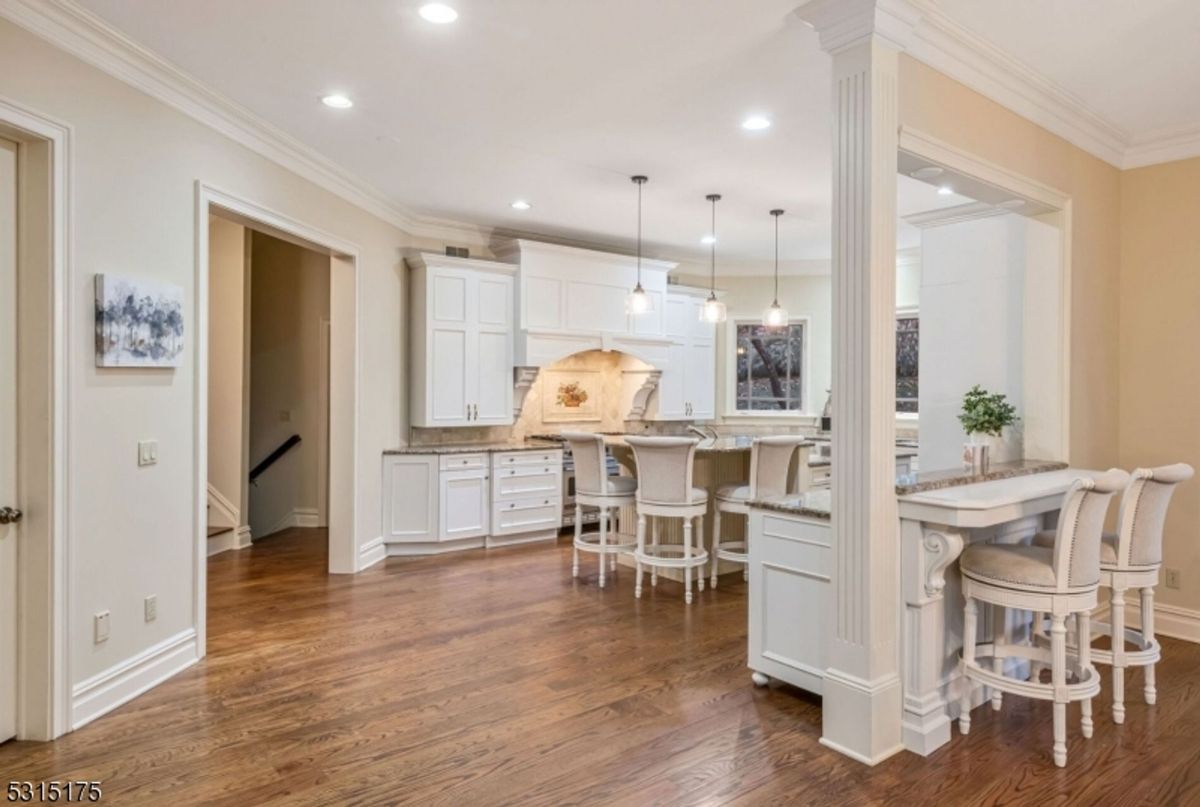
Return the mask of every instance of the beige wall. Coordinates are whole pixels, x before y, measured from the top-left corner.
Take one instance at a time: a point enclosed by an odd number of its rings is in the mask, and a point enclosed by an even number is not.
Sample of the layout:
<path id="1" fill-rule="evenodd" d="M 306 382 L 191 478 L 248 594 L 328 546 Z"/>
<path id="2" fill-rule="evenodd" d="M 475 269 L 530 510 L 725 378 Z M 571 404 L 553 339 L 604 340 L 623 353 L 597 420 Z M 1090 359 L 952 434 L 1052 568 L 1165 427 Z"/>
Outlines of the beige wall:
<path id="1" fill-rule="evenodd" d="M 1118 405 L 1118 336 L 1120 252 L 1120 171 L 925 65 L 906 56 L 900 56 L 900 122 L 1006 168 L 1060 190 L 1072 198 L 1070 377 L 1070 462 L 1085 467 L 1107 467 L 1117 463 Z"/>
<path id="2" fill-rule="evenodd" d="M 320 501 L 317 482 L 324 478 L 321 417 L 328 399 L 326 384 L 327 361 L 322 344 L 322 322 L 330 318 L 330 257 L 256 232 L 251 234 L 250 353 L 250 465 L 256 465 L 293 434 L 300 434 L 301 441 L 260 476 L 250 491 L 250 526 L 254 539 L 270 534 L 295 511 L 316 512 Z"/>
<path id="3" fill-rule="evenodd" d="M 356 456 L 358 479 L 355 495 L 356 543 L 360 547 L 380 535 L 380 451 L 402 443 L 407 433 L 407 398 L 402 379 L 405 365 L 404 290 L 401 248 L 441 248 L 435 243 L 416 241 L 403 232 L 237 144 L 183 114 L 63 52 L 5 20 L 0 20 L 0 96 L 73 127 L 72 206 L 74 213 L 68 287 L 70 400 L 69 409 L 71 496 L 68 504 L 70 599 L 70 682 L 79 684 L 194 626 L 196 555 L 193 499 L 200 482 L 195 478 L 196 368 L 196 180 L 201 180 L 354 244 L 359 248 L 359 327 L 361 382 Z M 122 272 L 178 284 L 185 289 L 185 352 L 182 365 L 172 370 L 96 369 L 91 325 L 93 274 L 99 272 Z M 136 467 L 136 442 L 142 439 L 159 440 L 159 464 L 145 469 Z M 111 610 L 111 636 L 105 643 L 92 642 L 93 614 Z M 143 619 L 143 597 L 158 595 L 158 619 L 148 623 Z"/>
<path id="4" fill-rule="evenodd" d="M 1126 171 L 1121 176 L 1120 373 L 1120 464 L 1127 469 L 1184 461 L 1200 469 L 1200 421 L 1196 402 L 1200 397 L 1200 350 L 1196 349 L 1200 315 L 1200 158 Z M 1162 603 L 1200 611 L 1200 480 L 1195 479 L 1181 486 L 1174 497 L 1165 530 L 1165 565 L 1181 571 L 1182 588 L 1176 591 L 1160 585 L 1156 594 Z"/>
<path id="5" fill-rule="evenodd" d="M 209 216 L 209 296 L 208 483 L 236 509 L 236 524 L 228 524 L 220 518 L 218 508 L 210 510 L 209 523 L 235 527 L 247 525 L 249 515 L 245 499 L 245 453 L 247 446 L 248 428 L 244 408 L 248 398 L 243 393 L 246 369 L 246 332 L 244 328 L 246 297 L 246 229 L 241 225 L 216 216 Z"/>

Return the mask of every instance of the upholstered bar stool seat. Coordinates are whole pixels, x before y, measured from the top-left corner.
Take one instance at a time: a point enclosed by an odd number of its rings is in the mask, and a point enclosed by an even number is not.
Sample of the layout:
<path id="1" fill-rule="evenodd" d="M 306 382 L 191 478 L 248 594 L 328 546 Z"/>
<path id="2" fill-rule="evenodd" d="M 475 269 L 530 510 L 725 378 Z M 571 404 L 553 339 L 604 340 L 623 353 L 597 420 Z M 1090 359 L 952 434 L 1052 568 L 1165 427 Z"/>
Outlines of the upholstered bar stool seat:
<path id="1" fill-rule="evenodd" d="M 709 559 L 701 538 L 697 547 L 693 543 L 693 523 L 698 522 L 699 535 L 703 537 L 703 520 L 708 504 L 708 492 L 693 485 L 694 459 L 698 440 L 680 437 L 627 437 L 626 441 L 633 451 L 638 475 L 638 486 L 636 495 L 637 537 L 634 555 L 637 566 L 635 597 L 641 598 L 644 567 L 649 567 L 655 576 L 658 569 L 668 568 L 683 569 L 686 604 L 693 602 L 692 586 L 693 570 L 702 567 Z M 658 544 L 656 527 L 654 543 L 647 545 L 646 538 L 647 517 L 652 518 L 679 518 L 683 520 L 683 545 Z M 704 591 L 704 577 L 702 572 L 697 575 L 699 590 Z"/>
<path id="2" fill-rule="evenodd" d="M 1123 492 L 1118 520 L 1118 532 L 1104 534 L 1100 548 L 1100 586 L 1110 590 L 1110 623 L 1098 623 L 1093 627 L 1096 633 L 1113 637 L 1111 650 L 1093 649 L 1090 654 L 1095 662 L 1112 667 L 1113 681 L 1113 718 L 1115 723 L 1123 723 L 1125 714 L 1124 669 L 1131 666 L 1145 667 L 1144 700 L 1150 706 L 1157 701 L 1155 666 L 1161 658 L 1161 647 L 1154 634 L 1154 588 L 1157 584 L 1162 560 L 1162 534 L 1169 503 L 1176 485 L 1191 478 L 1194 472 L 1190 465 L 1181 463 L 1155 468 L 1137 468 Z M 1139 590 L 1141 599 L 1141 630 L 1127 628 L 1125 622 L 1126 592 L 1131 589 Z M 1037 533 L 1032 542 L 1035 547 L 1053 546 L 1054 532 Z M 1035 616 L 1035 631 L 1040 633 L 1043 623 L 1042 615 Z"/>
<path id="3" fill-rule="evenodd" d="M 611 513 L 620 507 L 632 505 L 636 498 L 637 480 L 632 477 L 607 475 L 606 451 L 603 436 L 582 432 L 566 432 L 563 436 L 570 445 L 575 466 L 575 531 L 573 545 L 573 577 L 578 577 L 580 551 L 599 555 L 599 587 L 604 588 L 606 584 L 606 570 L 616 572 L 616 554 L 631 553 L 635 547 L 633 541 L 621 539 L 620 535 L 611 531 Z M 598 532 L 586 533 L 582 532 L 582 512 L 584 506 L 596 507 L 600 510 Z"/>
<path id="4" fill-rule="evenodd" d="M 1111 496 L 1124 485 L 1129 476 L 1117 468 L 1097 477 L 1076 480 L 1064 496 L 1058 528 L 1052 547 L 998 544 L 970 544 L 958 559 L 965 602 L 961 672 L 965 679 L 960 702 L 959 730 L 966 735 L 970 729 L 973 685 L 980 684 L 991 688 L 993 709 L 1001 709 L 1003 693 L 1053 701 L 1053 755 L 1056 766 L 1066 766 L 1066 704 L 1078 700 L 1082 706 L 1082 734 L 1090 738 L 1093 730 L 1091 700 L 1100 691 L 1100 681 L 1089 652 L 1090 611 L 1095 607 L 1100 576 L 1099 561 L 1102 528 Z M 1006 608 L 1035 612 L 1044 611 L 1051 615 L 1050 649 L 1041 646 L 1036 641 L 1014 645 L 1005 615 Z M 1018 680 L 1003 673 L 1008 658 L 1028 659 L 1038 665 L 1050 665 L 1052 682 L 1045 684 L 1036 679 Z M 976 645 L 979 602 L 994 606 L 993 641 Z M 1074 614 L 1080 652 L 1070 660 L 1067 654 L 1067 618 Z M 1068 684 L 1068 661 L 1072 661 L 1073 680 Z"/>
<path id="5" fill-rule="evenodd" d="M 743 580 L 748 576 L 748 547 L 746 541 L 724 541 L 721 534 L 722 518 L 724 514 L 749 515 L 749 506 L 751 502 L 764 497 L 805 490 L 810 487 L 807 458 L 808 441 L 797 435 L 777 435 L 755 439 L 751 446 L 750 481 L 724 484 L 717 488 L 713 512 L 713 545 L 710 584 L 715 588 L 718 582 L 719 562 L 723 560 L 741 564 L 743 568 Z"/>

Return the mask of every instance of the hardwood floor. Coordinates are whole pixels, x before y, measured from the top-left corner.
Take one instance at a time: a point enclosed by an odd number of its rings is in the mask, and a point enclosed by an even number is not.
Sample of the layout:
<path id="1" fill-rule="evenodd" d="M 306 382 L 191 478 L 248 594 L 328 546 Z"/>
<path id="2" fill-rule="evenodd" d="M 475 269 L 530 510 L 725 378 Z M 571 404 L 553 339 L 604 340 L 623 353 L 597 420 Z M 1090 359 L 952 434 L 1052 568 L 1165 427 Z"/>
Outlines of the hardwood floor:
<path id="1" fill-rule="evenodd" d="M 569 542 L 415 560 L 392 559 L 354 578 L 326 576 L 323 531 L 293 530 L 209 560 L 209 655 L 199 665 L 54 744 L 9 743 L 0 747 L 1 780 L 101 779 L 106 804 L 419 804 L 423 805 L 876 804 L 1200 804 L 1200 646 L 1165 639 L 1157 707 L 1141 704 L 1141 673 L 1129 675 L 1127 723 L 1114 726 L 1104 695 L 1097 704 L 1095 738 L 1084 742 L 1078 731 L 1078 706 L 1071 709 L 1068 768 L 1051 764 L 1051 705 L 1007 697 L 1003 712 L 976 709 L 970 737 L 958 737 L 926 760 L 905 752 L 871 769 L 820 747 L 820 700 L 785 686 L 755 689 L 745 668 L 745 589 L 733 575 L 685 608 L 678 584 L 663 582 L 640 602 L 632 599 L 633 574 L 623 569 L 605 591 L 596 588 L 594 557 L 584 557 L 585 579 L 571 581 Z"/>

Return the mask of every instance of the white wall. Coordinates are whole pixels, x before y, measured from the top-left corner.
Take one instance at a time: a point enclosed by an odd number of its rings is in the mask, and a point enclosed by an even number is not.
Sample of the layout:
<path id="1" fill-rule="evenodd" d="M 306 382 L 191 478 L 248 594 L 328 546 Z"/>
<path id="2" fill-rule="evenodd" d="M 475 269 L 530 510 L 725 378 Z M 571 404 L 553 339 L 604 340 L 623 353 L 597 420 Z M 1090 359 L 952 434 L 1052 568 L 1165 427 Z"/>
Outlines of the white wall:
<path id="1" fill-rule="evenodd" d="M 216 216 L 209 216 L 209 290 L 208 461 L 208 483 L 217 493 L 236 509 L 231 524 L 224 522 L 219 505 L 209 510 L 209 524 L 234 527 L 247 526 L 249 514 L 245 498 L 245 452 L 247 447 L 248 427 L 244 411 L 248 396 L 243 394 L 246 369 L 246 262 L 247 230 L 241 225 Z"/>
<path id="2" fill-rule="evenodd" d="M 292 435 L 299 434 L 302 441 L 263 473 L 250 490 L 250 528 L 255 540 L 290 524 L 293 513 L 316 514 L 319 502 L 318 483 L 324 477 L 319 465 L 324 455 L 320 442 L 323 438 L 319 422 L 327 395 L 322 377 L 327 370 L 322 344 L 321 320 L 328 320 L 330 311 L 330 258 L 261 233 L 252 233 L 250 341 L 250 460 L 251 468 Z"/>
<path id="3" fill-rule="evenodd" d="M 380 535 L 380 452 L 407 435 L 407 402 L 401 386 L 406 346 L 403 326 L 404 288 L 400 250 L 406 247 L 438 248 L 438 244 L 416 239 L 241 146 L 183 114 L 63 52 L 5 20 L 0 20 L 0 95 L 72 127 L 73 228 L 68 268 L 69 456 L 69 675 L 72 685 L 84 682 L 196 626 L 194 495 L 197 488 L 195 350 L 198 327 L 193 314 L 197 291 L 195 183 L 199 179 L 355 244 L 359 248 L 358 333 L 361 382 L 357 446 L 356 541 L 360 547 Z M 96 369 L 92 334 L 93 274 L 99 272 L 124 273 L 178 284 L 185 289 L 185 352 L 182 366 L 172 370 Z M 138 439 L 159 440 L 159 464 L 139 469 L 135 449 Z M 92 615 L 111 610 L 111 636 L 105 643 L 92 642 Z M 158 618 L 144 622 L 143 597 L 158 595 Z"/>
<path id="4" fill-rule="evenodd" d="M 963 394 L 975 384 L 1007 395 L 1023 420 L 1029 417 L 1025 374 L 1034 366 L 1039 376 L 1057 352 L 1057 340 L 1045 341 L 1056 330 L 1059 317 L 1057 299 L 1046 298 L 1047 287 L 1057 288 L 1057 231 L 1047 225 L 1013 214 L 927 227 L 922 231 L 920 305 L 921 333 L 920 368 L 920 467 L 931 470 L 960 466 L 965 435 L 957 418 Z M 1008 434 L 992 459 L 998 461 L 1023 457 L 1022 423 Z M 1055 408 L 1060 399 L 1057 390 L 1041 390 L 1035 412 Z M 1027 322 L 1027 298 L 1035 315 Z M 1026 271 L 1035 278 L 1027 290 Z"/>

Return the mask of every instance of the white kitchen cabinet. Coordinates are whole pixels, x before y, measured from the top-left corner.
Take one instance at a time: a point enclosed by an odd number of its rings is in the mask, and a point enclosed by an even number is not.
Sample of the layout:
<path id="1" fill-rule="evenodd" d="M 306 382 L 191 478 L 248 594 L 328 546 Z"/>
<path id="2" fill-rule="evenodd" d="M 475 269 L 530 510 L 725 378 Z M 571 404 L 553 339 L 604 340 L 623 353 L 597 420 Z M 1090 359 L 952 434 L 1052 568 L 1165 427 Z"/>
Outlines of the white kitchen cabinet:
<path id="1" fill-rule="evenodd" d="M 774 678 L 822 695 L 824 672 L 828 665 L 829 619 L 832 615 L 830 574 L 833 561 L 832 532 L 829 521 L 752 508 L 749 518 L 749 663 L 757 683 L 766 683 L 762 676 Z"/>
<path id="2" fill-rule="evenodd" d="M 438 537 L 441 542 L 483 537 L 488 534 L 490 525 L 490 497 L 489 470 L 485 463 L 484 467 L 461 470 L 444 470 L 440 472 L 439 499 L 439 530 Z"/>
<path id="3" fill-rule="evenodd" d="M 700 314 L 708 292 L 704 290 L 669 286 L 666 304 L 666 335 L 671 341 L 668 351 L 668 360 L 662 371 L 657 393 L 658 405 L 654 418 L 658 420 L 715 420 L 716 365 L 715 358 L 715 326 L 701 320 Z"/>
<path id="4" fill-rule="evenodd" d="M 492 523 L 487 545 L 492 546 L 546 539 L 555 539 L 562 525 L 562 487 L 563 473 L 562 450 L 555 449 L 543 452 L 499 452 L 492 455 Z"/>
<path id="5" fill-rule="evenodd" d="M 425 543 L 438 541 L 439 507 L 439 457 L 426 455 L 389 454 L 384 456 L 383 468 L 384 538 L 387 543 Z"/>
<path id="6" fill-rule="evenodd" d="M 515 266 L 489 261 L 461 259 L 430 253 L 422 253 L 409 259 L 411 274 L 411 303 L 412 380 L 410 406 L 413 427 L 440 427 L 507 425 L 513 424 L 513 295 Z"/>

